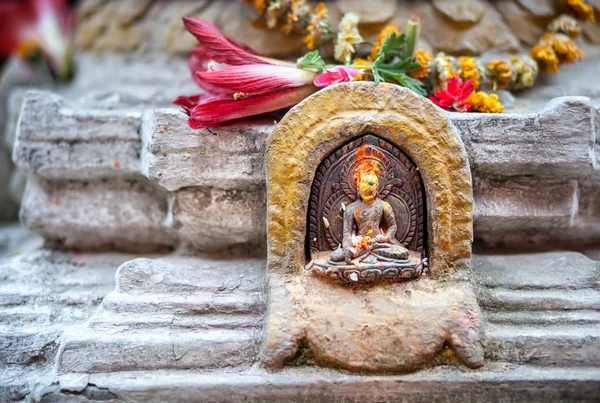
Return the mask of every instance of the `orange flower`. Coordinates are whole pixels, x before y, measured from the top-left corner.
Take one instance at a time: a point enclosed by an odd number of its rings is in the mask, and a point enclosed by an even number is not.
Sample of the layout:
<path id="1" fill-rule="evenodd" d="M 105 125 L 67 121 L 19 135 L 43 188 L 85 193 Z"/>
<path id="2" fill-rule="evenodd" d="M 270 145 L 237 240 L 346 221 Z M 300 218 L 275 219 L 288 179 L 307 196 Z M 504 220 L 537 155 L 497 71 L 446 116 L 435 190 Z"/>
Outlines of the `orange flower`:
<path id="1" fill-rule="evenodd" d="M 376 43 L 371 50 L 370 54 L 367 58 L 370 62 L 375 60 L 380 49 L 385 39 L 393 33 L 400 35 L 400 33 L 397 26 L 386 26 L 380 33 Z"/>
<path id="2" fill-rule="evenodd" d="M 547 46 L 552 48 L 558 58 L 559 63 L 575 63 L 584 57 L 584 52 L 580 50 L 572 40 L 568 36 L 561 34 L 546 33 L 539 43 L 543 46 Z"/>
<path id="3" fill-rule="evenodd" d="M 594 11 L 593 7 L 586 2 L 582 0 L 561 0 L 561 8 L 576 18 L 581 21 L 589 21 L 594 22 L 595 20 Z"/>
<path id="4" fill-rule="evenodd" d="M 474 90 L 470 95 L 465 102 L 472 105 L 472 112 L 493 113 L 500 113 L 504 112 L 504 106 L 500 103 L 497 94 L 487 94 L 483 91 L 475 92 Z"/>
<path id="5" fill-rule="evenodd" d="M 480 79 L 483 74 L 483 69 L 479 62 L 475 59 L 467 56 L 463 56 L 458 58 L 458 64 L 459 68 L 457 73 L 461 77 L 463 81 L 469 80 L 473 81 L 472 82 L 476 91 L 480 86 Z"/>
<path id="6" fill-rule="evenodd" d="M 558 58 L 556 54 L 551 47 L 536 45 L 531 49 L 530 54 L 531 58 L 537 61 L 539 67 L 542 72 L 555 73 L 559 71 L 559 67 L 558 66 L 559 62 Z"/>
<path id="7" fill-rule="evenodd" d="M 423 80 L 429 75 L 429 70 L 428 63 L 433 60 L 433 56 L 431 52 L 420 49 L 416 49 L 414 57 L 415 61 L 419 64 L 418 68 L 408 73 L 409 76 L 415 79 L 419 80 Z"/>
<path id="8" fill-rule="evenodd" d="M 490 79 L 490 85 L 495 89 L 506 89 L 511 87 L 514 83 L 516 81 L 517 75 L 509 62 L 502 60 L 494 60 L 489 62 L 486 69 L 486 73 Z"/>

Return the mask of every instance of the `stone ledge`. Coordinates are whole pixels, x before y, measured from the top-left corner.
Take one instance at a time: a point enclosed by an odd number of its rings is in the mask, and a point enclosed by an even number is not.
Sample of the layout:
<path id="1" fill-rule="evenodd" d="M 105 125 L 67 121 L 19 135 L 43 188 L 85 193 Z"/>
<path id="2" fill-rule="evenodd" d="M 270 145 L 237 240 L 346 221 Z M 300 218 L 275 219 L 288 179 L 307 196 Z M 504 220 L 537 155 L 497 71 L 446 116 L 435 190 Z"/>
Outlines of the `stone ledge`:
<path id="1" fill-rule="evenodd" d="M 90 179 L 97 178 L 141 176 L 139 163 L 140 141 L 139 129 L 142 114 L 138 111 L 125 111 L 90 109 L 68 104 L 63 98 L 52 92 L 46 91 L 27 91 L 17 126 L 17 139 L 13 151 L 13 160 L 19 168 L 48 179 Z"/>
<path id="2" fill-rule="evenodd" d="M 188 127 L 187 117 L 182 111 L 175 109 L 157 109 L 145 115 L 142 127 L 142 172 L 152 182 L 171 191 L 186 187 L 197 186 L 205 187 L 209 186 L 227 190 L 232 189 L 254 190 L 265 186 L 264 154 L 267 139 L 274 126 L 264 124 L 228 127 L 213 129 L 192 130 Z"/>
<path id="3" fill-rule="evenodd" d="M 92 109 L 69 105 L 58 95 L 45 91 L 30 91 L 26 95 L 18 127 L 18 140 L 13 157 L 19 167 L 50 179 L 68 179 L 120 177 L 136 174 L 144 175 L 152 182 L 170 191 L 192 186 L 209 186 L 224 189 L 251 190 L 264 187 L 264 153 L 266 141 L 274 125 L 262 123 L 250 125 L 198 130 L 188 129 L 186 115 L 177 108 L 156 109 L 146 112 L 142 120 L 142 111 L 127 111 Z M 467 148 L 474 177 L 504 179 L 516 176 L 529 176 L 559 179 L 584 178 L 597 171 L 598 162 L 596 154 L 599 107 L 592 107 L 590 99 L 585 97 L 562 97 L 554 99 L 538 112 L 525 114 L 509 113 L 497 115 L 448 113 L 449 118 L 459 131 Z M 100 147 L 100 141 L 113 142 L 113 147 Z M 131 151 L 117 154 L 122 146 Z M 53 146 L 62 153 L 51 153 Z"/>
<path id="4" fill-rule="evenodd" d="M 165 401 L 223 402 L 240 401 L 301 402 L 312 403 L 319 401 L 352 402 L 375 402 L 400 400 L 407 402 L 439 401 L 442 395 L 444 401 L 488 402 L 493 401 L 540 401 L 549 402 L 560 401 L 566 397 L 573 401 L 592 402 L 600 399 L 600 373 L 597 368 L 544 368 L 495 364 L 483 370 L 473 371 L 459 370 L 453 367 L 443 367 L 408 375 L 378 376 L 368 376 L 350 375 L 325 369 L 309 368 L 295 368 L 272 374 L 258 368 L 244 373 L 236 372 L 142 371 L 90 374 L 87 388 L 100 388 L 109 393 L 116 401 Z M 63 391 L 57 386 L 40 397 L 42 402 L 51 402 L 71 396 L 69 389 Z"/>
<path id="5" fill-rule="evenodd" d="M 452 122 L 460 132 L 468 152 L 474 177 L 497 177 L 524 176 L 528 175 L 544 178 L 582 178 L 592 173 L 596 164 L 594 145 L 596 136 L 594 122 L 595 118 L 590 99 L 585 97 L 573 97 L 558 97 L 547 103 L 543 109 L 536 113 L 520 114 L 515 113 L 497 114 L 471 114 L 449 113 Z"/>
<path id="6" fill-rule="evenodd" d="M 123 180 L 112 181 L 76 182 L 49 182 L 36 178 L 31 178 L 24 195 L 21 210 L 21 221 L 29 229 L 43 236 L 47 241 L 70 248 L 98 249 L 113 248 L 120 250 L 158 250 L 175 246 L 178 242 L 171 229 L 163 225 L 167 218 L 168 208 L 166 197 L 149 186 L 139 182 Z"/>

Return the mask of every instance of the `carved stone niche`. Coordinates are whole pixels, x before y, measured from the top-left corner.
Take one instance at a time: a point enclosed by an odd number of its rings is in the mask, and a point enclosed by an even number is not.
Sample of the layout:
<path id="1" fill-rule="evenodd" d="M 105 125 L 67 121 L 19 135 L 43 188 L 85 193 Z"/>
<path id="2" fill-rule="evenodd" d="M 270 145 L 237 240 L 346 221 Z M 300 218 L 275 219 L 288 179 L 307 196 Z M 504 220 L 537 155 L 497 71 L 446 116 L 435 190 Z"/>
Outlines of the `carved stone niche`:
<path id="1" fill-rule="evenodd" d="M 463 143 L 443 112 L 427 100 L 397 85 L 356 82 L 336 85 L 318 92 L 290 110 L 274 130 L 267 148 L 268 260 L 269 305 L 262 355 L 263 364 L 272 369 L 303 363 L 335 367 L 360 372 L 407 372 L 429 365 L 455 360 L 448 350 L 453 348 L 459 361 L 472 368 L 483 366 L 481 314 L 471 284 L 456 273 L 469 268 L 472 239 L 472 185 L 468 160 Z"/>

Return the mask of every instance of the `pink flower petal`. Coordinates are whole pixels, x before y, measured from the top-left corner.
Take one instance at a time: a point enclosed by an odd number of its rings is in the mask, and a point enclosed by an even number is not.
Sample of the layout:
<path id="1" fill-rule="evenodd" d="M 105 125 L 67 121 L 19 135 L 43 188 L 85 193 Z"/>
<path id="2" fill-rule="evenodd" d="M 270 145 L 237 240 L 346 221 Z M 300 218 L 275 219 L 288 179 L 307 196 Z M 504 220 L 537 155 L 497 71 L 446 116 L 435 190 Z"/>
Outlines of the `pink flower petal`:
<path id="1" fill-rule="evenodd" d="M 349 68 L 342 66 L 336 66 L 336 67 L 329 69 L 324 70 L 321 74 L 319 74 L 315 77 L 313 82 L 315 86 L 321 88 L 338 83 L 343 82 L 347 82 L 352 81 L 357 74 L 361 74 L 361 71 L 354 69 Z"/>
<path id="2" fill-rule="evenodd" d="M 256 65 L 236 66 L 216 71 L 197 72 L 197 77 L 199 81 L 223 90 L 246 93 L 254 95 L 270 93 L 271 92 L 311 84 L 315 76 L 313 72 L 297 68 L 269 65 Z"/>
<path id="3" fill-rule="evenodd" d="M 294 105 L 301 101 L 315 92 L 317 88 L 310 86 L 304 86 L 271 93 L 266 95 L 246 98 L 236 100 L 232 97 L 215 99 L 202 102 L 193 108 L 190 117 L 194 124 L 191 128 L 200 128 L 215 127 L 226 121 L 260 114 L 273 111 Z"/>

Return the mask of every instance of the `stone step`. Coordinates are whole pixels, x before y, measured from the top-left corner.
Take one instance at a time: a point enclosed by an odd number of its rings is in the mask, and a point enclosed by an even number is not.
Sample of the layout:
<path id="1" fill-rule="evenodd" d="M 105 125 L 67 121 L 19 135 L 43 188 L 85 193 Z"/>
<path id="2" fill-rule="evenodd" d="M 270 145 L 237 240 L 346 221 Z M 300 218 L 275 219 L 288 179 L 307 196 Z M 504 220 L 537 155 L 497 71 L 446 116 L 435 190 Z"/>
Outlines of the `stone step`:
<path id="1" fill-rule="evenodd" d="M 486 311 L 486 318 L 489 323 L 521 325 L 544 325 L 567 324 L 577 325 L 594 324 L 600 324 L 600 311 L 584 310 L 578 310 L 574 311 Z"/>
<path id="2" fill-rule="evenodd" d="M 93 316 L 87 325 L 93 329 L 103 331 L 120 331 L 136 329 L 181 328 L 200 330 L 218 329 L 245 330 L 249 329 L 262 330 L 262 324 L 263 316 L 261 312 L 249 314 L 222 313 L 214 313 L 201 315 L 189 314 L 146 313 L 142 314 L 138 313 L 132 314 L 115 314 L 109 311 L 102 310 Z"/>
<path id="3" fill-rule="evenodd" d="M 559 289 L 600 288 L 600 283 L 598 275 L 600 271 L 599 263 L 580 253 L 563 251 L 542 253 L 489 255 L 473 254 L 473 274 L 476 281 L 483 286 L 491 288 L 518 289 Z"/>
<path id="4" fill-rule="evenodd" d="M 58 347 L 58 340 L 63 330 L 58 326 L 48 326 L 43 328 L 33 327 L 29 329 L 25 328 L 18 329 L 8 328 L 0 328 L 0 360 L 0 367 L 7 365 L 28 365 L 47 361 L 53 357 Z"/>
<path id="5" fill-rule="evenodd" d="M 518 290 L 514 290 L 502 288 L 483 289 L 479 295 L 479 302 L 483 309 L 491 309 L 515 311 L 544 310 L 600 310 L 600 290 L 594 289 L 564 290 L 549 289 L 535 290 L 530 289 Z"/>
<path id="6" fill-rule="evenodd" d="M 116 291 L 123 293 L 136 294 L 143 294 L 167 292 L 173 294 L 188 294 L 203 291 L 209 291 L 223 293 L 234 291 L 238 292 L 263 291 L 265 274 L 266 261 L 262 258 L 234 258 L 222 257 L 221 259 L 197 257 L 171 256 L 160 259 L 152 259 L 140 258 L 129 261 L 120 266 L 117 272 L 117 284 Z"/>
<path id="7" fill-rule="evenodd" d="M 47 324 L 51 321 L 52 309 L 50 306 L 39 306 L 34 305 L 30 306 L 26 305 L 17 305 L 13 306 L 0 306 L 0 323 L 2 327 L 7 327 L 22 326 Z"/>
<path id="8" fill-rule="evenodd" d="M 157 314 L 161 313 L 172 314 L 192 314 L 199 315 L 215 313 L 243 314 L 261 312 L 265 309 L 264 295 L 260 293 L 227 293 L 223 294 L 208 292 L 188 295 L 153 294 L 143 295 L 133 295 L 121 293 L 111 293 L 104 298 L 102 305 L 103 309 L 114 313 L 131 314 L 140 314 L 144 313 Z"/>
<path id="9" fill-rule="evenodd" d="M 61 345 L 57 363 L 58 373 L 81 372 L 104 372 L 152 369 L 207 369 L 250 366 L 255 360 L 258 353 L 260 332 L 248 330 L 210 330 L 202 331 L 174 328 L 142 329 L 130 331 L 99 332 L 92 329 L 85 329 L 68 333 Z"/>
<path id="10" fill-rule="evenodd" d="M 509 362 L 520 364 L 541 365 L 600 366 L 600 325 L 596 324 L 580 325 L 545 325 L 541 326 L 489 324 L 486 328 L 486 358 L 494 361 Z"/>
<path id="11" fill-rule="evenodd" d="M 520 401 L 543 402 L 596 402 L 600 400 L 600 371 L 596 368 L 572 368 L 566 371 L 562 368 L 521 366 L 493 363 L 478 371 L 467 371 L 453 367 L 440 367 L 403 375 L 368 376 L 344 373 L 325 368 L 297 367 L 274 373 L 259 369 L 241 372 L 163 371 L 136 371 L 92 374 L 78 382 L 62 382 L 64 377 L 59 377 L 61 387 L 57 385 L 40 397 L 42 402 L 52 402 L 75 398 L 103 391 L 107 400 L 134 402 L 236 402 L 261 401 L 289 403 L 340 402 L 382 402 L 401 401 L 406 403 L 427 402 L 515 402 Z"/>

